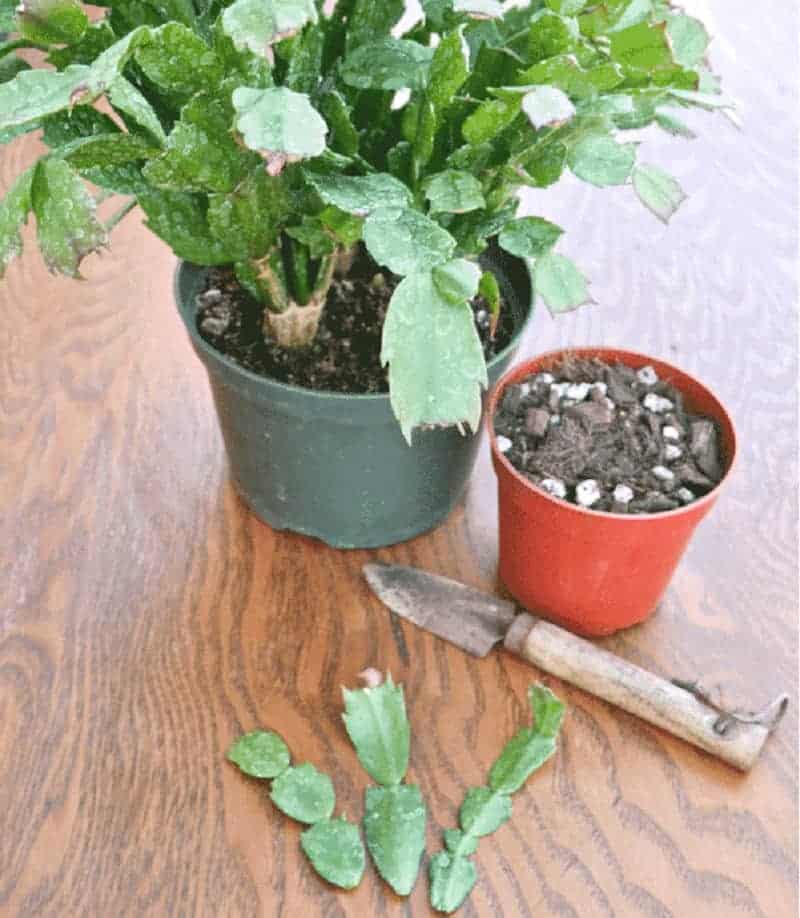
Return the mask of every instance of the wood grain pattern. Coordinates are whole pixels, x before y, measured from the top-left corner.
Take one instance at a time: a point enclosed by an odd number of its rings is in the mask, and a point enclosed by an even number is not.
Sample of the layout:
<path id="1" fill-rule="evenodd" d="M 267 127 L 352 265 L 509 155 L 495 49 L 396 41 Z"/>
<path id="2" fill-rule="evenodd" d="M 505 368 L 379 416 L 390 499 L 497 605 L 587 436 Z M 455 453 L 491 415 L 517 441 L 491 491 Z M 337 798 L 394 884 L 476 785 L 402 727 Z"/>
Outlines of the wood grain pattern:
<path id="1" fill-rule="evenodd" d="M 507 654 L 476 661 L 418 630 L 401 625 L 404 645 L 359 575 L 371 558 L 417 565 L 483 588 L 496 588 L 496 503 L 486 447 L 465 503 L 440 531 L 380 552 L 338 552 L 301 537 L 273 532 L 249 515 L 232 492 L 204 373 L 192 354 L 169 296 L 173 258 L 133 217 L 120 227 L 112 253 L 87 261 L 84 285 L 51 278 L 31 246 L 0 288 L 0 914 L 4 916 L 422 916 L 430 913 L 424 879 L 406 903 L 390 895 L 372 871 L 354 894 L 337 893 L 315 878 L 298 849 L 299 830 L 271 808 L 263 788 L 224 762 L 225 748 L 242 731 L 263 725 L 281 730 L 295 755 L 333 774 L 342 810 L 359 817 L 365 783 L 340 721 L 340 692 L 367 664 L 390 668 L 405 686 L 414 733 L 411 772 L 431 806 L 428 852 L 440 847 L 439 827 L 452 826 L 466 787 L 481 782 L 500 746 L 522 721 L 531 669 Z M 693 143 L 648 135 L 640 159 L 670 167 L 692 196 L 667 230 L 642 210 L 628 188 L 605 193 L 569 181 L 527 199 L 527 208 L 568 226 L 566 247 L 593 279 L 595 306 L 554 321 L 538 313 L 521 356 L 569 343 L 611 343 L 663 355 L 706 380 L 730 407 L 741 436 L 742 459 L 727 492 L 700 528 L 655 618 L 603 644 L 652 671 L 720 685 L 726 702 L 758 706 L 787 689 L 793 709 L 748 776 L 551 678 L 570 707 L 560 753 L 515 800 L 514 819 L 479 847 L 479 882 L 463 916 L 760 916 L 786 918 L 797 913 L 796 251 L 797 183 L 796 11 L 790 5 L 704 0 L 716 36 L 712 60 L 740 105 L 742 132 L 721 119 L 693 118 L 701 138 Z M 30 137 L 2 151 L 2 189 L 36 151 Z"/>

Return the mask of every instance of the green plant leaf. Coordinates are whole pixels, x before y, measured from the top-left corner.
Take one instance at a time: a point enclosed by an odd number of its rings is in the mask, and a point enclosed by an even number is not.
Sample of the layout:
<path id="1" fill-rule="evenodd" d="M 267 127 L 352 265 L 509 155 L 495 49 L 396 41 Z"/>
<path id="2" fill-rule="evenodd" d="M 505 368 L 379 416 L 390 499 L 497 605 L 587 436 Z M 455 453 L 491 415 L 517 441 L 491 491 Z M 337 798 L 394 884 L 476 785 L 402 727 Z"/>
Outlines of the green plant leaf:
<path id="1" fill-rule="evenodd" d="M 671 50 L 666 35 L 666 27 L 662 24 L 652 25 L 645 22 L 641 22 L 628 28 L 613 32 L 609 37 L 610 43 L 610 53 L 613 60 L 632 68 L 652 73 L 656 69 L 672 65 L 673 61 Z"/>
<path id="2" fill-rule="evenodd" d="M 89 21 L 78 0 L 23 0 L 17 10 L 16 26 L 22 37 L 33 42 L 43 44 L 59 44 L 78 42 L 89 25 Z"/>
<path id="3" fill-rule="evenodd" d="M 236 112 L 235 127 L 242 135 L 247 147 L 258 152 L 265 158 L 269 174 L 279 174 L 286 163 L 320 155 L 324 151 L 327 126 L 324 120 L 312 106 L 308 96 L 280 87 L 261 90 L 239 87 L 234 92 L 232 98 Z"/>
<path id="4" fill-rule="evenodd" d="M 655 121 L 662 129 L 675 136 L 679 136 L 688 139 L 695 139 L 696 135 L 687 125 L 673 114 L 658 110 L 655 115 Z"/>
<path id="5" fill-rule="evenodd" d="M 172 22 L 153 30 L 150 41 L 137 48 L 135 55 L 136 62 L 145 74 L 156 86 L 179 97 L 186 98 L 220 82 L 223 76 L 222 62 L 203 40 L 187 27 L 177 22 Z"/>
<path id="6" fill-rule="evenodd" d="M 346 57 L 339 67 L 341 78 L 346 84 L 359 89 L 374 89 L 395 90 L 404 88 L 421 89 L 425 87 L 434 51 L 416 42 L 402 39 L 386 38 L 360 46 Z"/>
<path id="7" fill-rule="evenodd" d="M 499 243 L 502 248 L 511 254 L 523 258 L 537 257 L 551 250 L 563 233 L 563 229 L 548 221 L 538 217 L 529 216 L 513 220 L 505 224 L 499 235 Z"/>
<path id="8" fill-rule="evenodd" d="M 65 161 L 55 158 L 41 160 L 35 172 L 31 189 L 31 199 L 37 222 L 37 236 L 40 249 L 50 271 L 57 272 L 73 277 L 80 277 L 79 268 L 84 257 L 107 243 L 106 231 L 96 216 L 96 205 L 81 179 Z"/>
<path id="9" fill-rule="evenodd" d="M 44 142 L 51 148 L 60 147 L 85 137 L 117 133 L 119 129 L 113 120 L 107 115 L 87 106 L 81 106 L 70 110 L 65 110 L 46 117 L 42 122 Z"/>
<path id="10" fill-rule="evenodd" d="M 142 137 L 117 131 L 113 133 L 96 135 L 80 138 L 55 151 L 61 158 L 69 162 L 72 167 L 80 172 L 97 167 L 119 166 L 131 162 L 147 159 L 159 153 L 159 149 Z"/>
<path id="11" fill-rule="evenodd" d="M 349 248 L 362 238 L 363 219 L 345 212 L 334 206 L 327 206 L 319 215 L 320 219 L 342 245 Z"/>
<path id="12" fill-rule="evenodd" d="M 276 777 L 271 786 L 270 797 L 273 802 L 284 814 L 297 821 L 312 824 L 331 818 L 335 804 L 335 793 L 330 777 L 318 771 L 310 762 L 286 769 Z"/>
<path id="13" fill-rule="evenodd" d="M 16 10 L 19 4 L 17 0 L 0 0 L 0 31 L 7 32 L 11 32 L 15 30 L 16 26 Z"/>
<path id="14" fill-rule="evenodd" d="M 537 259 L 534 268 L 535 289 L 553 314 L 574 309 L 589 301 L 586 280 L 571 260 L 562 255 L 550 252 Z"/>
<path id="15" fill-rule="evenodd" d="M 378 784 L 394 785 L 402 781 L 408 766 L 410 739 L 410 727 L 407 719 L 403 689 L 388 676 L 386 681 L 375 687 L 344 691 L 345 711 L 343 718 L 348 733 L 363 767 Z"/>
<path id="16" fill-rule="evenodd" d="M 567 95 L 558 88 L 549 86 L 535 86 L 523 96 L 521 104 L 522 109 L 535 129 L 560 125 L 571 119 L 575 113 L 575 108 Z"/>
<path id="17" fill-rule="evenodd" d="M 501 307 L 501 294 L 498 282 L 494 274 L 490 271 L 486 271 L 481 276 L 477 293 L 485 299 L 491 315 L 490 334 L 493 339 L 499 319 Z"/>
<path id="18" fill-rule="evenodd" d="M 263 257 L 277 240 L 279 231 L 291 211 L 291 202 L 283 182 L 269 177 L 264 170 L 259 168 L 253 171 L 228 194 L 210 194 L 207 219 L 211 234 L 223 243 L 236 260 Z"/>
<path id="19" fill-rule="evenodd" d="M 528 699 L 533 713 L 536 732 L 543 736 L 556 738 L 560 730 L 565 712 L 565 706 L 550 689 L 538 683 L 533 683 L 528 690 Z"/>
<path id="20" fill-rule="evenodd" d="M 430 890 L 430 899 L 432 907 L 437 911 L 445 913 L 452 913 L 460 907 L 472 890 L 477 880 L 477 871 L 472 861 L 465 857 L 457 856 L 445 851 L 439 851 L 431 858 L 429 866 Z"/>
<path id="21" fill-rule="evenodd" d="M 177 191 L 203 191 L 232 192 L 259 161 L 255 155 L 244 152 L 230 134 L 231 113 L 230 105 L 208 92 L 202 92 L 194 96 L 181 110 L 181 117 L 168 136 L 162 153 L 146 166 L 143 174 L 155 187 Z"/>
<path id="22" fill-rule="evenodd" d="M 480 268 L 473 262 L 463 259 L 457 259 L 433 268 L 433 278 L 437 291 L 442 298 L 455 305 L 459 305 L 472 298 L 477 294 L 481 275 Z"/>
<path id="23" fill-rule="evenodd" d="M 528 777 L 554 754 L 556 746 L 552 738 L 538 735 L 533 728 L 525 727 L 516 734 L 505 747 L 501 755 L 494 764 L 490 773 L 490 786 L 500 795 L 515 793 L 524 784 Z"/>
<path id="24" fill-rule="evenodd" d="M 504 129 L 510 125 L 519 114 L 522 100 L 520 95 L 508 98 L 487 100 L 481 103 L 465 121 L 462 127 L 463 136 L 470 144 L 477 145 L 492 139 Z"/>
<path id="25" fill-rule="evenodd" d="M 72 66 L 61 72 L 36 69 L 26 70 L 19 73 L 12 81 L 0 84 L 0 131 L 36 124 L 44 117 L 70 107 L 81 86 L 85 85 L 90 69 L 82 66 Z"/>
<path id="26" fill-rule="evenodd" d="M 623 70 L 616 62 L 607 62 L 583 70 L 573 55 L 561 55 L 541 62 L 517 74 L 516 81 L 518 87 L 515 91 L 526 93 L 534 86 L 547 85 L 561 90 L 574 99 L 583 99 L 593 97 L 600 93 L 607 92 L 619 85 L 626 78 Z M 492 91 L 503 96 L 512 91 L 511 87 L 501 87 Z"/>
<path id="27" fill-rule="evenodd" d="M 360 883 L 365 869 L 366 857 L 358 828 L 344 818 L 318 821 L 301 834 L 301 846 L 312 865 L 319 875 L 334 885 L 347 890 L 355 888 Z"/>
<path id="28" fill-rule="evenodd" d="M 16 54 L 10 53 L 0 58 L 0 83 L 10 82 L 21 71 L 30 69 L 30 65 Z"/>
<path id="29" fill-rule="evenodd" d="M 271 779 L 276 777 L 288 768 L 291 760 L 289 750 L 282 738 L 276 732 L 256 730 L 243 735 L 228 749 L 227 758 L 239 767 L 242 772 L 257 778 Z"/>
<path id="30" fill-rule="evenodd" d="M 654 166 L 646 165 L 637 165 L 632 174 L 633 186 L 637 195 L 644 205 L 659 218 L 666 224 L 686 197 L 678 181 L 662 170 Z"/>
<path id="31" fill-rule="evenodd" d="M 548 9 L 543 9 L 534 14 L 531 20 L 528 44 L 531 61 L 538 62 L 553 57 L 571 52 L 579 42 L 580 34 L 577 21 L 559 14 Z"/>
<path id="32" fill-rule="evenodd" d="M 119 77 L 113 84 L 108 93 L 108 98 L 113 107 L 118 111 L 127 116 L 137 125 L 142 128 L 161 145 L 165 142 L 166 136 L 159 119 L 150 103 L 135 86 L 123 77 Z"/>
<path id="33" fill-rule="evenodd" d="M 405 9 L 405 0 L 382 0 L 378 3 L 373 0 L 355 0 L 352 10 L 352 15 L 348 16 L 346 46 L 348 53 L 365 43 L 389 36 L 394 26 L 400 21 Z"/>
<path id="34" fill-rule="evenodd" d="M 464 832 L 474 837 L 480 837 L 491 834 L 510 819 L 512 810 L 510 797 L 494 792 L 487 787 L 476 787 L 469 790 L 462 804 L 459 815 L 461 826 Z"/>
<path id="35" fill-rule="evenodd" d="M 389 379 L 392 407 L 406 439 L 410 445 L 413 427 L 424 425 L 443 426 L 468 423 L 473 431 L 477 430 L 481 413 L 481 389 L 489 383 L 481 344 L 475 326 L 472 311 L 466 302 L 457 306 L 441 295 L 430 271 L 416 270 L 398 285 L 392 297 L 384 325 L 381 362 L 389 365 Z"/>
<path id="36" fill-rule="evenodd" d="M 31 190 L 36 164 L 22 173 L 16 180 L 0 203 L 0 279 L 4 276 L 5 270 L 13 259 L 22 253 L 23 245 L 20 229 L 26 224 L 32 206 Z"/>
<path id="37" fill-rule="evenodd" d="M 63 69 L 71 64 L 80 64 L 89 65 L 104 51 L 111 47 L 116 41 L 116 36 L 112 28 L 106 20 L 101 20 L 91 24 L 84 32 L 79 40 L 63 47 L 50 49 L 47 60 L 58 69 Z"/>
<path id="38" fill-rule="evenodd" d="M 366 789 L 364 825 L 367 847 L 379 873 L 398 895 L 404 896 L 410 893 L 416 881 L 425 844 L 426 809 L 420 790 L 416 785 L 403 784 L 389 787 L 371 786 Z"/>
<path id="39" fill-rule="evenodd" d="M 499 0 L 453 0 L 453 11 L 456 13 L 463 13 L 473 18 L 483 19 L 484 18 L 499 18 L 503 16 L 504 8 Z"/>
<path id="40" fill-rule="evenodd" d="M 387 267 L 395 273 L 404 275 L 419 271 L 424 271 L 449 260 L 455 248 L 456 242 L 448 232 L 428 217 L 413 209 L 383 208 L 370 214 L 364 225 L 363 238 L 370 253 L 378 264 Z"/>
<path id="41" fill-rule="evenodd" d="M 308 22 L 317 22 L 317 14 L 314 0 L 236 0 L 224 10 L 221 20 L 223 29 L 238 49 L 247 49 L 261 56 L 265 56 L 270 46 L 295 34 Z"/>
<path id="42" fill-rule="evenodd" d="M 449 852 L 453 854 L 465 857 L 472 854 L 477 850 L 478 842 L 478 838 L 470 834 L 466 834 L 460 829 L 455 829 L 451 828 L 444 831 L 443 836 L 446 847 Z"/>
<path id="43" fill-rule="evenodd" d="M 534 150 L 520 158 L 520 164 L 527 177 L 527 183 L 535 187 L 547 187 L 555 183 L 561 176 L 566 162 L 567 150 L 565 145 L 559 141 L 552 141 L 536 146 Z"/>
<path id="44" fill-rule="evenodd" d="M 325 203 L 333 205 L 343 211 L 358 216 L 366 216 L 374 211 L 389 208 L 405 208 L 411 204 L 411 194 L 406 186 L 391 175 L 384 173 L 377 173 L 365 176 L 324 176 L 306 172 L 306 177 L 316 190 Z"/>
<path id="45" fill-rule="evenodd" d="M 305 30 L 292 41 L 292 51 L 288 69 L 284 82 L 287 87 L 298 92 L 311 93 L 316 90 L 320 80 L 322 67 L 325 35 L 323 29 L 315 28 Z"/>
<path id="46" fill-rule="evenodd" d="M 671 14 L 666 18 L 667 28 L 667 37 L 672 50 L 672 57 L 677 64 L 692 69 L 702 62 L 710 41 L 710 37 L 703 24 L 698 20 L 690 16 L 682 14 Z"/>
<path id="47" fill-rule="evenodd" d="M 567 160 L 571 170 L 577 177 L 600 187 L 623 184 L 629 179 L 636 157 L 636 144 L 618 144 L 611 136 L 591 134 L 579 140 L 568 152 Z"/>
<path id="48" fill-rule="evenodd" d="M 207 217 L 208 203 L 206 196 L 179 192 L 160 191 L 150 187 L 136 195 L 138 202 L 145 213 L 148 227 L 171 247 L 176 256 L 199 265 L 214 265 L 225 264 L 235 261 L 235 254 L 228 245 L 216 237 L 210 230 Z"/>
<path id="49" fill-rule="evenodd" d="M 307 246 L 311 258 L 318 259 L 334 251 L 335 245 L 334 240 L 326 230 L 321 218 L 304 215 L 300 225 L 287 227 L 285 231 L 287 235 Z"/>
<path id="50" fill-rule="evenodd" d="M 481 183 L 470 173 L 457 170 L 449 170 L 436 174 L 429 179 L 425 189 L 426 197 L 430 203 L 431 213 L 441 212 L 462 213 L 485 207 L 486 203 L 482 191 Z"/>
<path id="51" fill-rule="evenodd" d="M 452 103 L 453 97 L 469 76 L 469 50 L 463 36 L 463 29 L 456 29 L 445 35 L 435 50 L 431 63 L 427 89 L 427 96 L 437 116 Z"/>
<path id="52" fill-rule="evenodd" d="M 330 130 L 328 142 L 331 149 L 348 156 L 353 156 L 357 154 L 359 149 L 359 135 L 352 121 L 350 111 L 343 96 L 335 90 L 331 89 L 320 96 L 318 102 L 319 110 L 324 117 Z"/>

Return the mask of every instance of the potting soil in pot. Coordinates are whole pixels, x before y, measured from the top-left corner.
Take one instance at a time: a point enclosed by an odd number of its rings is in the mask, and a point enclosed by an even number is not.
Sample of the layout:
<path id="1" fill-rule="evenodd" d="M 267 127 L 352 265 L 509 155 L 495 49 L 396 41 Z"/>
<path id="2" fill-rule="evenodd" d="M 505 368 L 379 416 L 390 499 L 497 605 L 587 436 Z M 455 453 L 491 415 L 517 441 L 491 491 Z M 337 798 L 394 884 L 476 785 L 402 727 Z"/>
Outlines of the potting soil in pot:
<path id="1" fill-rule="evenodd" d="M 610 365 L 598 359 L 567 358 L 549 372 L 537 373 L 506 388 L 493 420 L 498 448 L 519 472 L 549 494 L 591 510 L 630 514 L 664 512 L 690 503 L 712 489 L 724 474 L 718 430 L 713 420 L 685 412 L 681 393 L 649 366 L 636 370 L 621 364 Z"/>
<path id="2" fill-rule="evenodd" d="M 362 249 L 346 277 L 337 277 L 331 287 L 316 338 L 309 347 L 287 349 L 271 341 L 265 341 L 262 332 L 263 307 L 241 287 L 231 268 L 210 268 L 206 289 L 198 297 L 197 325 L 200 333 L 207 342 L 246 369 L 275 380 L 315 390 L 351 393 L 388 393 L 387 371 L 380 363 L 382 327 L 391 296 L 400 279 L 379 269 Z M 515 332 L 514 319 L 510 309 L 501 309 L 500 320 L 494 336 L 490 334 L 490 315 L 485 300 L 479 296 L 472 301 L 475 322 L 487 361 L 506 347 Z"/>

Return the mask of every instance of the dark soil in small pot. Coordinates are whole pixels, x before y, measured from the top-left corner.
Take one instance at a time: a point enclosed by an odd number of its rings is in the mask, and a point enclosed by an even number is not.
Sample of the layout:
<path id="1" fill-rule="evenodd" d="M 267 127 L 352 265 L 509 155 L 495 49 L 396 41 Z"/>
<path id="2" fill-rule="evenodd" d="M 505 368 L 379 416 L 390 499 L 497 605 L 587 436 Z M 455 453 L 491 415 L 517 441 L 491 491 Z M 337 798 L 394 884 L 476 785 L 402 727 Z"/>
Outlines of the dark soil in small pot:
<path id="1" fill-rule="evenodd" d="M 489 411 L 493 465 L 498 477 L 500 548 L 500 577 L 512 594 L 527 608 L 583 634 L 604 635 L 642 621 L 654 611 L 697 524 L 710 511 L 733 464 L 737 437 L 725 408 L 703 384 L 677 368 L 639 353 L 603 348 L 583 348 L 545 354 L 509 371 L 492 392 Z"/>
<path id="2" fill-rule="evenodd" d="M 260 319 L 229 305 L 235 299 L 223 293 L 224 275 L 183 262 L 176 273 L 175 296 L 194 349 L 207 369 L 235 485 L 246 503 L 268 525 L 311 535 L 339 548 L 379 547 L 403 541 L 433 528 L 446 518 L 462 495 L 474 465 L 480 436 L 462 436 L 455 428 L 414 431 L 412 447 L 407 446 L 390 406 L 383 373 L 373 373 L 377 361 L 361 360 L 362 347 L 352 348 L 353 337 L 362 333 L 380 342 L 371 318 L 349 334 L 351 347 L 341 347 L 341 321 L 347 321 L 347 310 L 332 309 L 312 352 L 283 360 L 263 346 L 253 327 Z M 483 259 L 483 266 L 495 272 L 513 329 L 509 343 L 487 361 L 490 385 L 494 384 L 511 362 L 530 312 L 531 290 L 526 264 L 492 247 Z M 225 354 L 211 343 L 222 335 L 231 337 L 237 360 Z M 271 361 L 283 364 L 271 369 L 277 379 L 253 371 L 268 369 Z M 316 390 L 296 383 L 309 380 L 308 374 L 316 375 Z M 198 312 L 206 322 L 202 334 L 198 324 Z M 362 389 L 357 394 L 340 390 L 355 387 Z M 477 303 L 476 322 L 484 321 Z"/>

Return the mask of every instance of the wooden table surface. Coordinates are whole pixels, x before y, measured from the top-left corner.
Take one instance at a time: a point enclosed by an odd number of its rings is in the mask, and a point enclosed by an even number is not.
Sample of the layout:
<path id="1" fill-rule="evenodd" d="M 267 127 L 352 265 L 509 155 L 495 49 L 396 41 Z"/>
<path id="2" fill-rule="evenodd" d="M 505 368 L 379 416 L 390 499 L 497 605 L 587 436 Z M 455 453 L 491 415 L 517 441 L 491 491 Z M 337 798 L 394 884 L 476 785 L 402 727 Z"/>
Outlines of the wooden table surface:
<path id="1" fill-rule="evenodd" d="M 120 227 L 112 253 L 87 261 L 83 285 L 50 277 L 32 245 L 0 286 L 0 913 L 4 916 L 317 916 L 428 915 L 427 884 L 422 877 L 407 903 L 391 895 L 370 869 L 357 892 L 335 892 L 314 875 L 299 852 L 299 828 L 276 812 L 260 787 L 223 760 L 229 743 L 244 730 L 269 726 L 282 732 L 295 754 L 334 775 L 342 810 L 358 817 L 365 783 L 340 721 L 341 691 L 367 665 L 390 669 L 405 685 L 413 733 L 411 773 L 430 804 L 428 852 L 440 846 L 440 827 L 452 826 L 466 787 L 482 782 L 500 746 L 525 718 L 525 690 L 538 673 L 500 653 L 478 662 L 412 627 L 404 627 L 410 662 L 401 659 L 385 611 L 361 581 L 360 567 L 372 558 L 413 564 L 496 590 L 496 502 L 486 443 L 465 502 L 440 530 L 389 550 L 340 552 L 303 537 L 272 531 L 249 514 L 232 490 L 208 388 L 171 303 L 172 256 L 132 216 Z M 570 706 L 559 753 L 515 799 L 513 820 L 478 848 L 479 880 L 463 916 L 762 916 L 786 918 L 797 913 L 796 253 L 797 249 L 796 15 L 785 5 L 705 0 L 716 38 L 711 57 L 739 105 L 743 131 L 721 117 L 693 115 L 700 137 L 691 143 L 660 136 L 645 139 L 639 157 L 671 168 L 692 196 L 668 229 L 648 215 L 627 188 L 604 192 L 570 181 L 527 199 L 526 207 L 568 226 L 564 247 L 592 277 L 595 305 L 556 320 L 538 311 L 520 356 L 567 343 L 608 343 L 641 349 L 677 363 L 705 379 L 727 403 L 739 428 L 742 456 L 729 488 L 701 526 L 656 615 L 648 623 L 604 642 L 617 653 L 670 677 L 701 677 L 733 704 L 758 706 L 788 690 L 793 708 L 748 776 L 553 679 L 547 680 Z M 35 154 L 30 137 L 2 152 L 0 188 Z"/>

